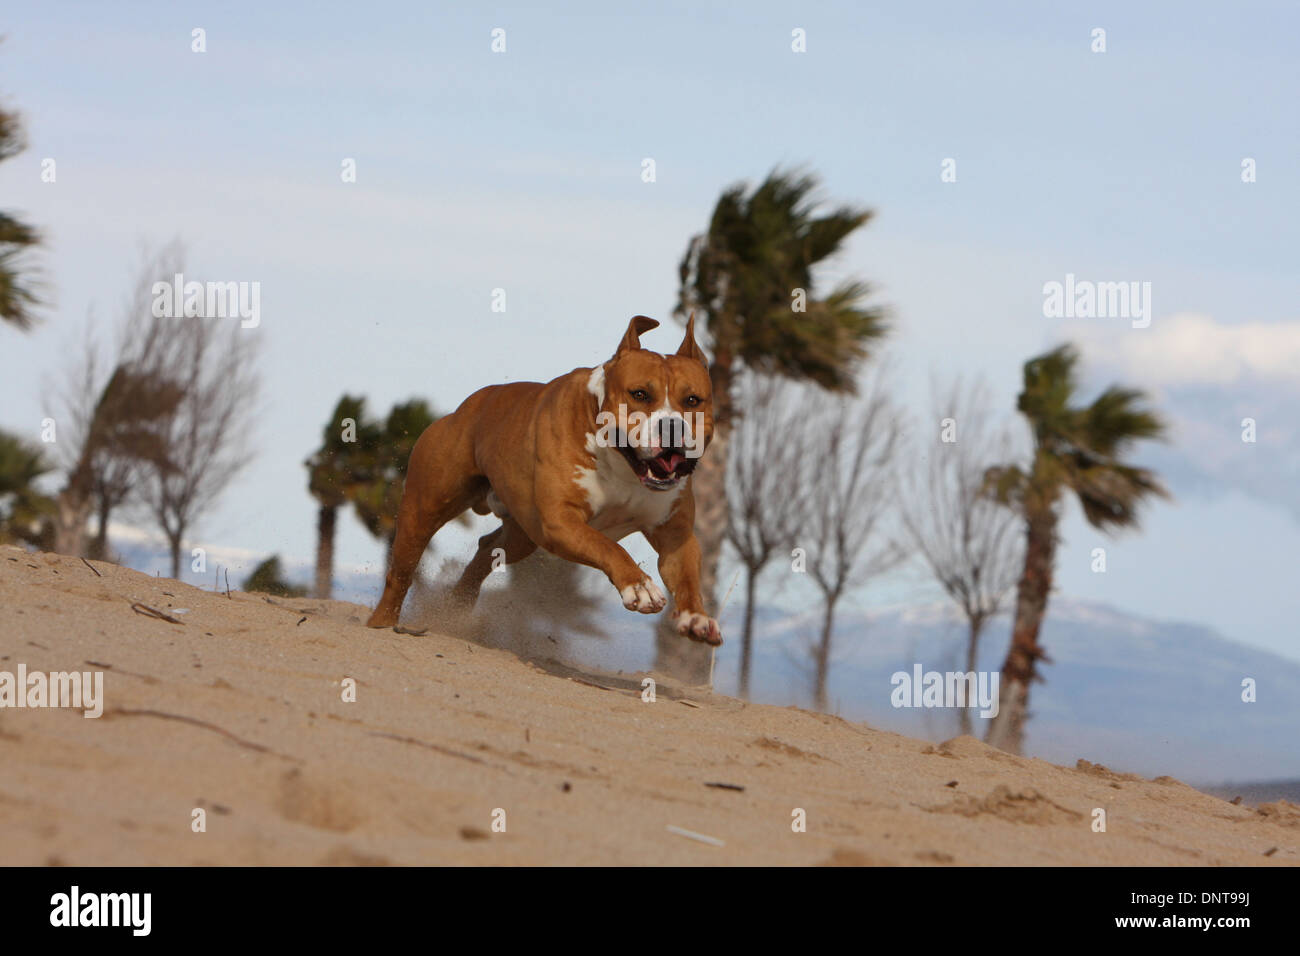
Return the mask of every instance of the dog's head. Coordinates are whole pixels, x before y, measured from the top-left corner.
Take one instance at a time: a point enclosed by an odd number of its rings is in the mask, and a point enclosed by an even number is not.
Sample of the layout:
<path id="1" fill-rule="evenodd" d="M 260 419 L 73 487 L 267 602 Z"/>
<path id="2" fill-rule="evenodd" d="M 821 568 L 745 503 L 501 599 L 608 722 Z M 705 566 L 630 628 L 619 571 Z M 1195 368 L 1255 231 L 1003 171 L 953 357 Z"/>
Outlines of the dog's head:
<path id="1" fill-rule="evenodd" d="M 634 316 L 612 359 L 593 370 L 587 388 L 597 398 L 597 444 L 618 448 L 641 483 L 652 490 L 672 490 L 693 471 L 713 434 L 712 391 L 706 357 L 695 339 L 693 314 L 688 321 L 683 341 L 674 355 L 664 355 L 640 348 L 639 335 L 660 325 L 646 316 Z"/>

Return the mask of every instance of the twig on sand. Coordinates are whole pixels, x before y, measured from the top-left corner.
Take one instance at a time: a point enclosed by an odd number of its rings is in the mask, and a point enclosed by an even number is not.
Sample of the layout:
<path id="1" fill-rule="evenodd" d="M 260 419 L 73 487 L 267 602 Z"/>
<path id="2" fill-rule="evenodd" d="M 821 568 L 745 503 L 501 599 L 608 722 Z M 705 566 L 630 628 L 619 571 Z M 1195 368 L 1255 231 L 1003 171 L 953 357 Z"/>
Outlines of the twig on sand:
<path id="1" fill-rule="evenodd" d="M 681 698 L 677 702 L 693 708 L 699 709 L 701 705 L 696 702 L 687 699 Z"/>
<path id="2" fill-rule="evenodd" d="M 706 844 L 718 847 L 726 846 L 723 840 L 681 828 L 671 825 L 667 825 L 666 828 L 671 833 Z"/>
<path id="3" fill-rule="evenodd" d="M 603 685 L 579 678 L 575 677 L 569 677 L 568 679 L 574 682 L 604 690 L 611 691 L 617 690 L 615 688 Z"/>
<path id="4" fill-rule="evenodd" d="M 184 625 L 184 622 L 160 610 L 138 602 L 133 602 L 131 605 L 132 610 L 142 615 L 154 618 L 178 625 Z"/>
<path id="5" fill-rule="evenodd" d="M 276 752 L 265 746 L 244 739 L 212 723 L 188 716 L 150 709 L 113 708 L 108 712 L 108 716 L 145 716 L 182 722 L 215 732 L 244 748 L 274 756 L 293 762 L 301 762 L 296 758 Z"/>
<path id="6" fill-rule="evenodd" d="M 80 560 L 98 577 L 102 577 L 101 573 L 83 557 Z"/>
<path id="7" fill-rule="evenodd" d="M 269 596 L 264 595 L 263 598 L 265 602 L 274 606 L 302 615 L 308 615 L 318 613 L 315 609 L 308 607 L 296 608 L 284 603 L 282 603 Z"/>
<path id="8" fill-rule="evenodd" d="M 426 742 L 415 738 L 384 732 L 369 732 L 371 736 L 380 737 L 424 747 L 446 755 L 461 758 L 479 764 L 487 765 L 487 762 L 475 756 L 436 744 Z"/>
<path id="9" fill-rule="evenodd" d="M 294 607 L 288 604 L 278 601 L 274 598 L 269 596 L 263 595 L 263 600 L 267 603 L 279 608 L 287 610 L 297 614 L 303 615 L 317 613 L 311 608 L 304 607 L 300 608 Z"/>
<path id="10" fill-rule="evenodd" d="M 740 792 L 744 792 L 745 786 L 722 782 L 707 782 L 703 785 L 707 787 L 735 791 Z"/>

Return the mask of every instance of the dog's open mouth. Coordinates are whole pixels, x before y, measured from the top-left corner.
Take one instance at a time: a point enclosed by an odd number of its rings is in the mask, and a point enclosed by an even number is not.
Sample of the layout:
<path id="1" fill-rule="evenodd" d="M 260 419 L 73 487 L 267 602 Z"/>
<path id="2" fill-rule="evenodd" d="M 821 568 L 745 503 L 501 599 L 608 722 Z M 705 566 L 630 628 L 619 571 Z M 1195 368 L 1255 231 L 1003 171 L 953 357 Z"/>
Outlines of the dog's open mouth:
<path id="1" fill-rule="evenodd" d="M 640 457 L 634 448 L 622 444 L 620 449 L 632 468 L 644 485 L 653 489 L 660 490 L 670 488 L 693 471 L 698 459 L 686 455 L 686 448 L 682 446 L 662 449 L 658 454 L 647 458 Z"/>

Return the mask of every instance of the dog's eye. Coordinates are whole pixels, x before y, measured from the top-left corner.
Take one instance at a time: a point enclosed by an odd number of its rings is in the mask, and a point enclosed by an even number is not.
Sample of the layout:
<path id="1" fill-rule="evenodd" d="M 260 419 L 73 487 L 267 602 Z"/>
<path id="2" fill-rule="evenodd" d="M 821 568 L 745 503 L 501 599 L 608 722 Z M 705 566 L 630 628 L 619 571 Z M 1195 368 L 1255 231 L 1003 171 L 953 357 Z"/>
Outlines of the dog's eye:
<path id="1" fill-rule="evenodd" d="M 699 396 L 693 394 L 687 396 L 685 400 L 685 405 L 689 407 L 694 407 L 700 405 L 701 399 Z"/>
<path id="2" fill-rule="evenodd" d="M 633 399 L 643 402 L 649 400 L 649 393 L 643 389 L 634 389 L 630 391 L 630 393 Z"/>

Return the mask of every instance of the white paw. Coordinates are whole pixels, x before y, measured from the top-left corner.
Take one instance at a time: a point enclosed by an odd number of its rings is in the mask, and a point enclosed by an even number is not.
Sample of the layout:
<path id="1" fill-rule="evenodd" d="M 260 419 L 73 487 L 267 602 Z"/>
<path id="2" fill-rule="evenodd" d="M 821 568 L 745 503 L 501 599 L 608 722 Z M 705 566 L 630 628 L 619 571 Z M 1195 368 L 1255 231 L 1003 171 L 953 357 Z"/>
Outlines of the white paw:
<path id="1" fill-rule="evenodd" d="M 634 585 L 629 585 L 621 590 L 620 595 L 625 608 L 647 614 L 660 612 L 666 606 L 667 602 L 662 590 L 647 576 L 643 581 Z"/>
<path id="2" fill-rule="evenodd" d="M 720 628 L 717 621 L 702 613 L 696 612 L 683 611 L 678 614 L 676 625 L 678 633 L 694 640 L 717 646 L 722 644 Z"/>

